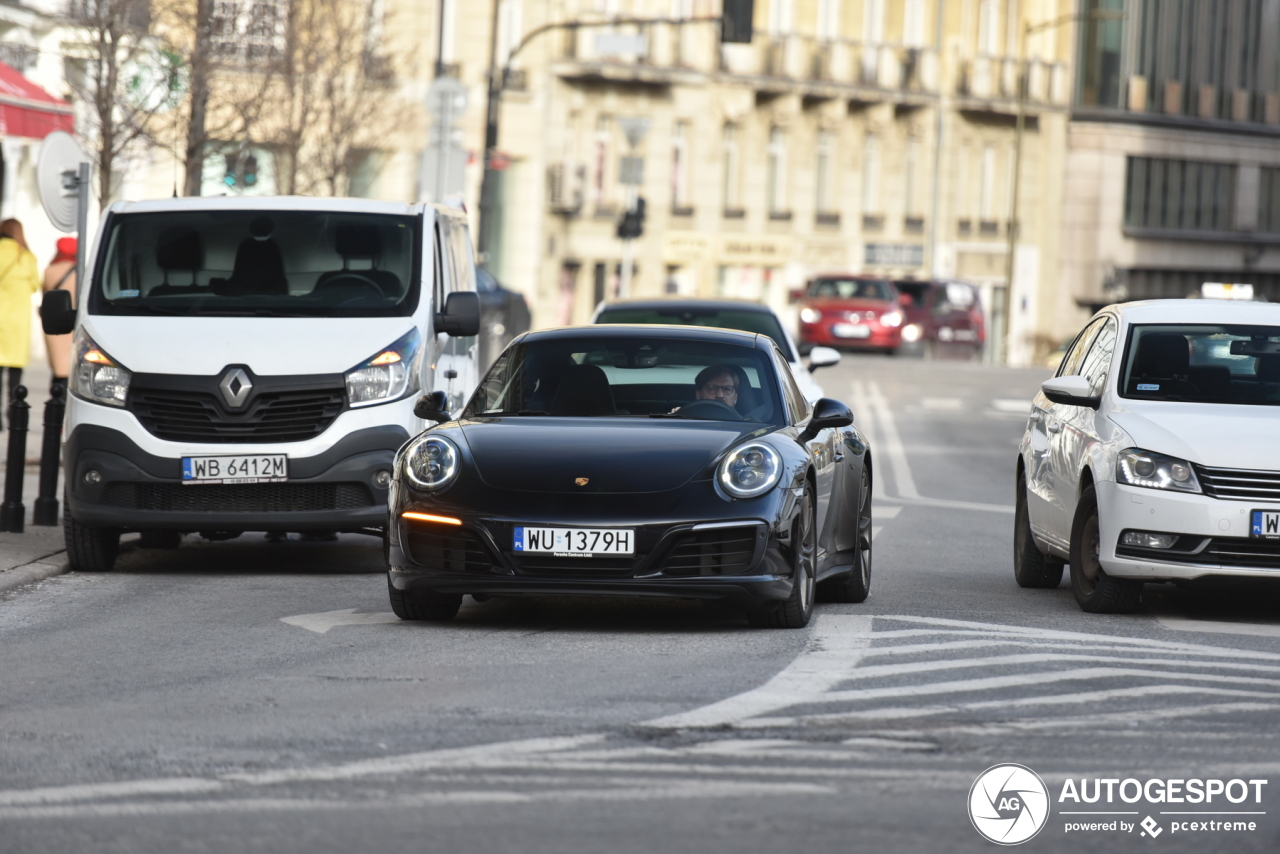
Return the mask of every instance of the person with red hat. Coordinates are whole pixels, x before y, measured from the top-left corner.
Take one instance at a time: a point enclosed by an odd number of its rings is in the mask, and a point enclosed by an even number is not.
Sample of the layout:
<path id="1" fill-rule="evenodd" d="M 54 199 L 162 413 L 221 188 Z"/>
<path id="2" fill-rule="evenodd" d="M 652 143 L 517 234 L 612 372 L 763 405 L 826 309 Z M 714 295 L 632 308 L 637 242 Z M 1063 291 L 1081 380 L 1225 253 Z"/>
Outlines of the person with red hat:
<path id="1" fill-rule="evenodd" d="M 73 305 L 76 301 L 76 271 L 77 237 L 62 237 L 56 241 L 56 255 L 45 270 L 43 278 L 43 291 L 66 290 L 71 292 Z M 45 335 L 48 358 L 54 382 L 61 383 L 65 387 L 70 367 L 73 334 Z"/>

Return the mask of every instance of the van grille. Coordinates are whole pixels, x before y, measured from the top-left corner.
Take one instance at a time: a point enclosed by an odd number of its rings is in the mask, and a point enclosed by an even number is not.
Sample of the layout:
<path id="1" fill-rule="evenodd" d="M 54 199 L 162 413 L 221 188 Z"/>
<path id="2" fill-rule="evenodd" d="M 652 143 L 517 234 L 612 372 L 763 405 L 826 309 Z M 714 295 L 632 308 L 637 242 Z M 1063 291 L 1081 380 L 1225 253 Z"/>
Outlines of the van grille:
<path id="1" fill-rule="evenodd" d="M 1280 472 L 1221 468 L 1196 465 L 1195 470 L 1204 492 L 1209 496 L 1225 500 L 1270 501 L 1280 501 Z"/>
<path id="2" fill-rule="evenodd" d="M 140 483 L 112 483 L 107 486 L 104 503 L 110 506 L 137 510 L 174 512 L 249 513 L 303 512 L 356 509 L 368 507 L 375 503 L 369 489 L 363 483 L 330 483 L 218 484 L 196 485 Z"/>

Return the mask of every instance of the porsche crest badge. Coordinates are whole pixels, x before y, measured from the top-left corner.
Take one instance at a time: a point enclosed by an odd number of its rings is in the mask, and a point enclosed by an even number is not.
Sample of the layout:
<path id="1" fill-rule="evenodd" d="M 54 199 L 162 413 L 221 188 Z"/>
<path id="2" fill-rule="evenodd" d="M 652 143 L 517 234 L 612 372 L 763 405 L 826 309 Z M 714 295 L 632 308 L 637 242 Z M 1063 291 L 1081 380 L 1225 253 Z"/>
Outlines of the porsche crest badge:
<path id="1" fill-rule="evenodd" d="M 586 486 L 589 482 L 589 478 L 584 477 L 580 477 L 575 479 L 575 484 L 579 486 Z"/>

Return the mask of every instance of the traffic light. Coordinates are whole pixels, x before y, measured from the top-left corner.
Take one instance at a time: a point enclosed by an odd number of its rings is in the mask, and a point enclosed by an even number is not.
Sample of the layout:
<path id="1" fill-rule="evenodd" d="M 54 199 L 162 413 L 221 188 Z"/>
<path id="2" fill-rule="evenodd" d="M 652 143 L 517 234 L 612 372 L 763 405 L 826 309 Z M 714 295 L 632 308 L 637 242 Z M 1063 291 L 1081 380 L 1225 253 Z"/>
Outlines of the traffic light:
<path id="1" fill-rule="evenodd" d="M 723 0 L 721 43 L 748 43 L 752 42 L 753 28 L 754 0 Z"/>
<path id="2" fill-rule="evenodd" d="M 237 166 L 238 164 L 238 154 L 229 154 L 225 156 L 225 173 L 223 183 L 228 187 L 235 187 L 238 182 Z"/>
<path id="3" fill-rule="evenodd" d="M 247 188 L 255 186 L 258 182 L 258 159 L 252 154 L 247 155 L 243 152 L 225 155 L 225 171 L 223 182 L 228 188 L 242 187 Z"/>
<path id="4" fill-rule="evenodd" d="M 644 197 L 638 197 L 634 211 L 630 210 L 625 212 L 617 227 L 617 235 L 619 239 L 634 239 L 640 237 L 643 233 L 643 226 L 646 214 L 646 203 Z"/>
<path id="5" fill-rule="evenodd" d="M 251 154 L 244 158 L 242 173 L 243 183 L 245 187 L 253 187 L 258 182 L 258 163 L 257 158 Z"/>

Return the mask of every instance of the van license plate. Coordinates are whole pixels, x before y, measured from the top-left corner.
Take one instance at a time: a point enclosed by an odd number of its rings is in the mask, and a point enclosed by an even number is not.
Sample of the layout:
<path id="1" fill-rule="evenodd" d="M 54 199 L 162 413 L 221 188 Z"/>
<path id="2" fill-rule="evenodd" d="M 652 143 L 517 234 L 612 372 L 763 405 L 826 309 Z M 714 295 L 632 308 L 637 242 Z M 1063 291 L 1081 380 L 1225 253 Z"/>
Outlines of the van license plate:
<path id="1" fill-rule="evenodd" d="M 274 454 L 270 455 L 227 455 L 182 457 L 182 483 L 187 484 L 243 484 L 281 482 L 287 481 L 287 455 Z"/>
<path id="2" fill-rule="evenodd" d="M 1253 510 L 1251 516 L 1251 525 L 1250 536 L 1255 538 L 1280 539 L 1280 511 Z"/>

